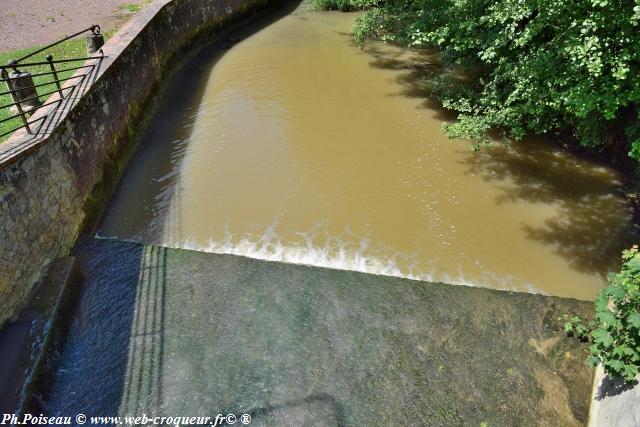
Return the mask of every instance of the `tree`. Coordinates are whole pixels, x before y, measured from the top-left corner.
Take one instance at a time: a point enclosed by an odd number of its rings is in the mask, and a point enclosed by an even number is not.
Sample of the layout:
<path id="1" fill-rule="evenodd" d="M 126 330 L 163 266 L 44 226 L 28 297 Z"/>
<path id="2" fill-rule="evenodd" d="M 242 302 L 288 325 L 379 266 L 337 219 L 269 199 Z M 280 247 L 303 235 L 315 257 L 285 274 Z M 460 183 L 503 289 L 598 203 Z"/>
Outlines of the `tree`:
<path id="1" fill-rule="evenodd" d="M 437 46 L 446 62 L 480 72 L 480 78 L 463 88 L 448 83 L 445 75 L 434 82 L 434 93 L 446 108 L 460 112 L 459 121 L 445 129 L 451 137 L 472 137 L 484 142 L 488 128 L 498 129 L 510 138 L 519 139 L 525 135 L 570 130 L 583 146 L 594 148 L 614 145 L 640 161 L 640 80 L 633 77 L 638 75 L 640 55 L 640 0 L 394 0 L 369 10 L 357 22 L 354 33 L 358 42 L 363 43 L 371 36 L 413 47 Z"/>

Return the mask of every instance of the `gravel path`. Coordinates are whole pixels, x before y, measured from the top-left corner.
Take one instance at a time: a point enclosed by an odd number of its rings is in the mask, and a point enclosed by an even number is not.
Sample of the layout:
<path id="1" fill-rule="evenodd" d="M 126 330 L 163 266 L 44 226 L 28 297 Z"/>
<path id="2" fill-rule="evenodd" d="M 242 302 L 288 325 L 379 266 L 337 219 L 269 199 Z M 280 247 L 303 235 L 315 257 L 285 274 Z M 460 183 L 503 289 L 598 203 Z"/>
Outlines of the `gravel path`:
<path id="1" fill-rule="evenodd" d="M 123 6 L 127 4 L 141 4 L 144 0 L 0 0 L 0 52 L 8 51 L 50 43 L 68 35 L 88 27 L 93 24 L 99 24 L 104 32 L 120 24 L 131 15 Z"/>

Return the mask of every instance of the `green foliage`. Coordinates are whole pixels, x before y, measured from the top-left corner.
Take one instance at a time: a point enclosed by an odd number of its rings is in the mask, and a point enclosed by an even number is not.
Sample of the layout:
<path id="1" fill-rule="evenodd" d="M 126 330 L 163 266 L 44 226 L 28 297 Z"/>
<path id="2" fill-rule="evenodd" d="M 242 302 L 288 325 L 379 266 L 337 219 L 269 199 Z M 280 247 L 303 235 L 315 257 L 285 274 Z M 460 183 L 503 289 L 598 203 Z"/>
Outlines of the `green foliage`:
<path id="1" fill-rule="evenodd" d="M 486 146 L 490 144 L 487 133 L 491 125 L 484 116 L 478 116 L 468 115 L 463 113 L 459 115 L 457 121 L 453 123 L 443 125 L 443 129 L 449 138 L 472 138 L 476 141 L 472 146 L 473 150 L 475 151 L 479 150 L 482 146 Z"/>
<path id="2" fill-rule="evenodd" d="M 591 355 L 589 361 L 594 366 L 602 364 L 606 373 L 611 376 L 621 376 L 628 382 L 633 381 L 640 369 L 640 253 L 637 245 L 623 252 L 623 263 L 620 273 L 610 275 L 610 285 L 600 292 L 595 302 L 595 319 L 589 325 L 585 325 L 582 319 L 577 316 L 572 317 L 565 325 L 565 331 L 570 335 L 574 335 L 584 340 L 591 339 L 590 351 Z"/>
<path id="3" fill-rule="evenodd" d="M 368 9 L 379 5 L 380 4 L 379 0 L 311 0 L 310 3 L 311 8 L 315 10 L 334 10 L 346 12 L 347 11 L 351 11 Z"/>
<path id="4" fill-rule="evenodd" d="M 640 140 L 636 140 L 631 142 L 631 147 L 629 152 L 629 156 L 637 160 L 640 160 Z"/>
<path id="5" fill-rule="evenodd" d="M 626 144 L 630 156 L 640 159 L 640 136 L 637 131 L 640 95 L 640 80 L 634 78 L 640 70 L 640 0 L 395 0 L 370 10 L 358 20 L 354 29 L 355 38 L 360 44 L 373 37 L 414 47 L 437 46 L 447 63 L 482 71 L 477 86 L 464 97 L 448 96 L 446 92 L 439 95 L 447 107 L 465 113 L 461 117 L 462 125 L 448 127 L 450 135 L 476 138 L 483 128 L 496 128 L 511 138 L 520 139 L 526 134 L 539 134 L 571 128 L 582 145 L 589 147 L 599 147 L 611 144 Z"/>
<path id="6" fill-rule="evenodd" d="M 141 10 L 142 6 L 143 5 L 132 3 L 128 3 L 130 4 L 124 4 L 119 7 L 120 10 L 125 10 L 130 13 L 135 13 Z"/>
<path id="7" fill-rule="evenodd" d="M 363 16 L 356 18 L 356 22 L 352 30 L 357 44 L 362 46 L 369 37 L 376 33 L 375 29 L 384 25 L 385 20 L 385 16 L 381 8 L 372 8 L 363 15 Z"/>
<path id="8" fill-rule="evenodd" d="M 310 4 L 312 9 L 317 10 L 331 10 L 348 11 L 350 6 L 350 0 L 311 0 Z"/>
<path id="9" fill-rule="evenodd" d="M 585 342 L 589 339 L 589 333 L 590 331 L 583 321 L 579 316 L 574 316 L 570 318 L 564 326 L 565 333 L 569 336 L 575 336 L 582 341 Z"/>

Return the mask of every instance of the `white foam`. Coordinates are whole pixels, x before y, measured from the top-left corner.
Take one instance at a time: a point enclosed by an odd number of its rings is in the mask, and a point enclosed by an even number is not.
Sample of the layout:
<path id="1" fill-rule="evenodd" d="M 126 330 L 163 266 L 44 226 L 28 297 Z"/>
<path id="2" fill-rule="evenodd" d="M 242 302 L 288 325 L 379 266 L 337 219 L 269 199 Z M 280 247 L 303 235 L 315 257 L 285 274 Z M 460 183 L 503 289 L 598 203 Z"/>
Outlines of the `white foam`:
<path id="1" fill-rule="evenodd" d="M 236 241 L 228 230 L 226 230 L 224 239 L 218 241 L 210 240 L 206 245 L 198 244 L 195 238 L 180 242 L 168 242 L 170 247 L 181 248 L 219 254 L 230 254 L 263 260 L 362 272 L 420 280 L 433 280 L 433 275 L 415 271 L 411 262 L 413 257 L 399 253 L 395 253 L 390 256 L 382 257 L 373 256 L 370 240 L 367 236 L 354 240 L 346 241 L 338 237 L 324 234 L 322 224 L 317 224 L 310 232 L 298 233 L 299 241 L 287 240 L 285 244 L 276 231 L 277 222 L 269 226 L 263 235 L 257 236 L 247 235 Z M 400 265 L 408 264 L 410 268 L 404 268 Z M 315 241 L 321 241 L 320 246 Z"/>
<path id="2" fill-rule="evenodd" d="M 369 236 L 359 236 L 349 230 L 345 230 L 346 239 L 330 235 L 327 229 L 327 224 L 318 223 L 310 231 L 297 233 L 298 239 L 283 239 L 277 232 L 278 223 L 276 219 L 261 235 L 246 234 L 239 238 L 234 238 L 227 225 L 223 238 L 219 240 L 211 239 L 205 244 L 199 243 L 195 237 L 184 239 L 173 239 L 166 235 L 160 242 L 135 237 L 129 241 L 151 244 L 178 249 L 185 249 L 218 254 L 227 254 L 262 260 L 321 267 L 432 282 L 438 282 L 457 285 L 474 286 L 505 290 L 517 290 L 532 293 L 544 293 L 533 285 L 524 283 L 511 276 L 501 277 L 486 269 L 479 262 L 475 263 L 482 271 L 482 278 L 469 279 L 460 267 L 457 272 L 438 272 L 437 261 L 432 261 L 427 271 L 421 264 L 417 254 L 405 254 L 372 242 Z"/>

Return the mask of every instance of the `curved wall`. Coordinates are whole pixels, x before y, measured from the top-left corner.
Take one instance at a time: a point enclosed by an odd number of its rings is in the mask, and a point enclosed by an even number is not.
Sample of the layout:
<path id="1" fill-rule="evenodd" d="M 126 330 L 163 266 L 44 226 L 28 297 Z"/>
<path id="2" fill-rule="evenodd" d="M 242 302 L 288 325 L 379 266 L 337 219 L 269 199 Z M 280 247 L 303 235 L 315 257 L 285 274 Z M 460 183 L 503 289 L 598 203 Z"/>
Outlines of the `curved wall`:
<path id="1" fill-rule="evenodd" d="M 68 254 L 85 222 L 99 210 L 117 179 L 135 142 L 134 132 L 141 127 L 142 112 L 162 87 L 162 82 L 177 61 L 183 60 L 197 50 L 197 45 L 204 45 L 267 6 L 269 0 L 156 0 L 129 21 L 104 47 L 105 57 L 96 68 L 81 97 L 53 113 L 43 131 L 34 138 L 17 132 L 8 142 L 0 144 L 0 326 L 16 313 L 34 285 L 43 275 L 53 259 Z"/>

